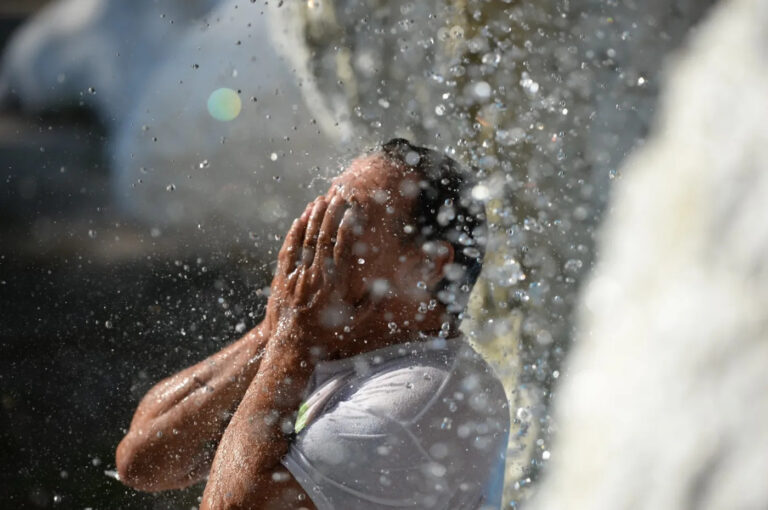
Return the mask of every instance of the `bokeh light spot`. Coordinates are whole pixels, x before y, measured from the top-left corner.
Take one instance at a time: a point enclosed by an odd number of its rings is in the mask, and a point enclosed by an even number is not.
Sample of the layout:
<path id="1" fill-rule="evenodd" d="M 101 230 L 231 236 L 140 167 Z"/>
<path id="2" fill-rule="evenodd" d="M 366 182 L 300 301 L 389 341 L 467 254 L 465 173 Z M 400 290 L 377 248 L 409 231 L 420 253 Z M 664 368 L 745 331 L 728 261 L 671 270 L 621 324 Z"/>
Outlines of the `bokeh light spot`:
<path id="1" fill-rule="evenodd" d="M 220 121 L 229 121 L 233 120 L 240 114 L 242 106 L 242 102 L 237 92 L 229 88 L 224 87 L 213 91 L 210 95 L 207 102 L 207 107 L 209 112 L 212 117 Z"/>

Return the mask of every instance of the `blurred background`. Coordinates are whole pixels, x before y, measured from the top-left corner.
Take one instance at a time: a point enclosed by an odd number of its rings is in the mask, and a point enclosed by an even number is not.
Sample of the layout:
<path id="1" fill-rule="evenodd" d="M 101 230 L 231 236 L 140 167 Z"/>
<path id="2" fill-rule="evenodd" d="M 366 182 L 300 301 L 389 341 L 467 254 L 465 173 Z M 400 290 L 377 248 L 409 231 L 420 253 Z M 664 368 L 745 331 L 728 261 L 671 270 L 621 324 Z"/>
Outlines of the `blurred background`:
<path id="1" fill-rule="evenodd" d="M 279 239 L 307 200 L 320 193 L 351 156 L 398 135 L 442 151 L 472 167 L 481 179 L 472 195 L 485 201 L 491 227 L 483 276 L 476 287 L 464 329 L 506 382 L 514 425 L 508 452 L 505 508 L 679 508 L 705 508 L 763 508 L 768 440 L 757 428 L 743 440 L 758 446 L 739 479 L 727 446 L 745 423 L 763 423 L 766 393 L 744 395 L 741 387 L 768 389 L 764 359 L 731 380 L 729 354 L 750 352 L 753 361 L 766 355 L 761 301 L 763 277 L 765 140 L 766 8 L 757 0 L 540 0 L 395 0 L 1 0 L 0 22 L 0 503 L 5 508 L 194 508 L 203 487 L 152 496 L 123 488 L 114 478 L 113 453 L 140 398 L 157 380 L 224 347 L 260 321 Z M 693 437 L 690 450 L 671 446 L 680 435 Z M 743 501 L 717 492 L 752 495 Z"/>

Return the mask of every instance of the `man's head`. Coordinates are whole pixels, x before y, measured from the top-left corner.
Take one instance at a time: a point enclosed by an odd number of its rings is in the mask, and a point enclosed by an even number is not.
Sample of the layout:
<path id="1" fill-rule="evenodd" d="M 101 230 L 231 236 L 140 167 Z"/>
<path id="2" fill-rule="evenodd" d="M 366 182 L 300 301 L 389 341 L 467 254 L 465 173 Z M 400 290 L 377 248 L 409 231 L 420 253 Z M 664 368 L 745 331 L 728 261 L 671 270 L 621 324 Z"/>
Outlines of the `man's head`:
<path id="1" fill-rule="evenodd" d="M 351 300 L 361 300 L 368 296 L 393 304 L 388 308 L 404 310 L 397 318 L 414 317 L 418 320 L 444 310 L 455 316 L 463 310 L 469 293 L 480 271 L 486 235 L 483 204 L 471 199 L 473 178 L 453 160 L 432 150 L 413 146 L 403 139 L 395 139 L 383 145 L 380 150 L 354 160 L 343 173 L 334 180 L 327 197 L 339 194 L 357 209 L 360 217 L 359 241 L 354 248 L 358 264 L 351 287 Z"/>

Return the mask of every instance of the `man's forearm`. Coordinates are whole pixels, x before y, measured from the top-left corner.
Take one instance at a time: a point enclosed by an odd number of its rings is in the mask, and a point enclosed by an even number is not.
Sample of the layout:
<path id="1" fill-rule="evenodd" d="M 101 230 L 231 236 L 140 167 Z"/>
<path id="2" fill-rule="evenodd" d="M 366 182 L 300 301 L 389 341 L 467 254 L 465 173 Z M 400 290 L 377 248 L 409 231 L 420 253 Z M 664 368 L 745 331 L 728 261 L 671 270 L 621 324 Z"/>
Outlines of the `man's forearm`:
<path id="1" fill-rule="evenodd" d="M 267 325 L 263 323 L 241 339 L 203 361 L 162 381 L 152 388 L 142 400 L 133 418 L 129 432 L 118 447 L 116 457 L 118 472 L 123 483 L 139 489 L 154 491 L 185 487 L 201 479 L 207 472 L 215 450 L 229 419 L 256 373 L 269 335 Z"/>
<path id="2" fill-rule="evenodd" d="M 273 504 L 278 508 L 285 508 L 296 501 L 297 485 L 280 465 L 280 459 L 288 450 L 296 413 L 314 367 L 314 363 L 305 342 L 282 334 L 270 339 L 260 370 L 254 379 L 225 432 L 215 456 L 200 510 L 247 509 L 265 508 Z"/>

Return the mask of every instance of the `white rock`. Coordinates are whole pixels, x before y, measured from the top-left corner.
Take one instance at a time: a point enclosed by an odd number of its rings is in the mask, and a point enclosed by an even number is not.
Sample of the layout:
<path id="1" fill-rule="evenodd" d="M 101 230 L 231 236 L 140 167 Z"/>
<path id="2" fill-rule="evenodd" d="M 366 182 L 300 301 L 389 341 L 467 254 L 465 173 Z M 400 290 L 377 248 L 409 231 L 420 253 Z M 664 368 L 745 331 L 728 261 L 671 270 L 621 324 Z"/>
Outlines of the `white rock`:
<path id="1" fill-rule="evenodd" d="M 599 510 L 640 509 L 747 509 L 768 507 L 768 304 L 768 217 L 765 212 L 768 201 L 768 57 L 768 3 L 761 0 L 737 0 L 723 3 L 694 37 L 686 54 L 676 63 L 663 99 L 661 119 L 650 142 L 628 162 L 615 193 L 598 248 L 600 259 L 582 300 L 580 331 L 562 386 L 557 392 L 556 413 L 559 430 L 549 470 L 530 509 L 544 510 L 569 508 Z"/>
<path id="2" fill-rule="evenodd" d="M 59 0 L 46 7 L 14 35 L 4 54 L 0 82 L 0 96 L 16 99 L 25 111 L 32 113 L 82 105 L 94 109 L 102 121 L 111 126 L 120 121 L 132 105 L 137 92 L 143 89 L 143 84 L 183 32 L 221 0 L 172 0 L 160 2 L 153 0 Z"/>

